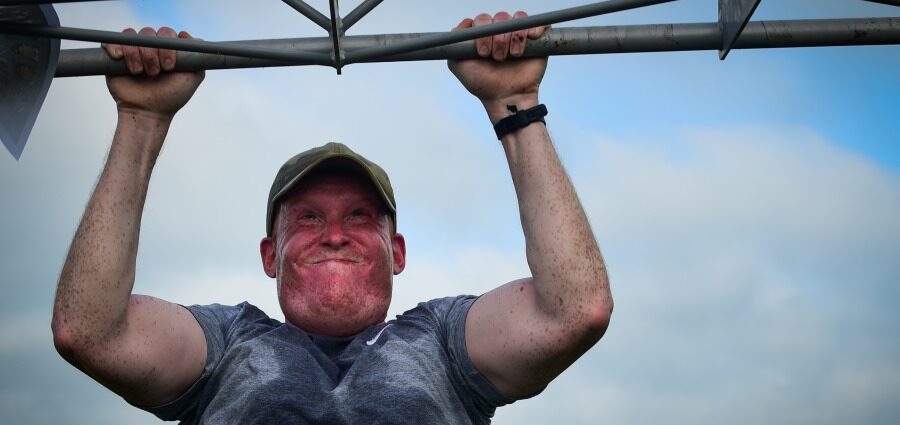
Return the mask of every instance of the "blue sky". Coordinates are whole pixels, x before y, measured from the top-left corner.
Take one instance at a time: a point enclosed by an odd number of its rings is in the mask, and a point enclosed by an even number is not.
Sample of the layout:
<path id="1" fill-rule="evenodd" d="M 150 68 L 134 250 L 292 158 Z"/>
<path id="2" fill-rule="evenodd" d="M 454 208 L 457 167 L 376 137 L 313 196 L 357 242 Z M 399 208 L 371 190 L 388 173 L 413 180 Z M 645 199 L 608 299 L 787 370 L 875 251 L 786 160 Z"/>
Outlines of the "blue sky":
<path id="1" fill-rule="evenodd" d="M 733 51 L 723 63 L 713 51 L 552 58 L 540 93 L 550 112 L 548 123 L 596 233 L 610 271 L 616 310 L 608 335 L 538 397 L 498 410 L 495 424 L 693 423 L 888 424 L 900 417 L 900 341 L 895 336 L 900 320 L 894 303 L 900 296 L 900 105 L 900 46 Z M 250 301 L 279 318 L 273 283 L 261 273 L 257 244 L 264 230 L 265 196 L 278 165 L 298 151 L 335 139 L 349 144 L 388 169 L 398 194 L 399 226 L 409 244 L 409 268 L 395 280 L 394 315 L 422 300 L 459 293 L 479 294 L 528 273 L 514 196 L 503 156 L 481 109 L 439 62 L 351 65 L 339 77 L 328 67 L 212 71 L 188 107 L 178 115 L 154 175 L 144 217 L 135 291 L 185 304 Z M 53 350 L 48 324 L 55 285 L 69 243 L 104 159 L 115 124 L 115 111 L 100 77 L 55 80 L 21 160 L 0 155 L 0 236 L 0 372 L 0 423 L 157 423 L 153 417 L 131 407 L 62 361 Z M 280 2 L 122 1 L 56 6 L 63 25 L 118 30 L 125 26 L 170 25 L 209 40 L 319 36 L 322 32 Z M 548 11 L 547 1 L 466 0 L 442 4 L 387 1 L 353 29 L 352 34 L 439 31 L 481 11 L 508 9 Z M 763 0 L 755 18 L 780 19 L 900 16 L 898 8 L 852 0 Z M 563 25 L 595 25 L 713 21 L 717 15 L 715 0 L 682 0 L 674 3 Z M 551 7 L 575 6 L 584 2 L 560 0 Z M 326 11 L 324 0 L 312 4 Z"/>

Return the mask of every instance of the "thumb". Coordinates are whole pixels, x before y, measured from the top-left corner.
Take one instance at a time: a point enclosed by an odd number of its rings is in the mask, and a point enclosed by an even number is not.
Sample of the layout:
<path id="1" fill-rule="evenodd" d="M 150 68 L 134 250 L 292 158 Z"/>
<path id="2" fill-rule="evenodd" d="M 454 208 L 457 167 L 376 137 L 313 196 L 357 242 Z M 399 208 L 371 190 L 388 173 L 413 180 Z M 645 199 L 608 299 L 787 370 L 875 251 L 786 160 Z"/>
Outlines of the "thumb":
<path id="1" fill-rule="evenodd" d="M 546 30 L 550 29 L 551 25 L 545 25 L 547 26 L 543 26 L 532 28 L 528 31 L 528 38 L 531 39 L 537 39 L 541 37 L 544 33 Z"/>
<path id="2" fill-rule="evenodd" d="M 107 53 L 111 58 L 117 60 L 123 58 L 124 54 L 120 45 L 116 44 L 110 44 L 104 43 L 100 45 Z"/>

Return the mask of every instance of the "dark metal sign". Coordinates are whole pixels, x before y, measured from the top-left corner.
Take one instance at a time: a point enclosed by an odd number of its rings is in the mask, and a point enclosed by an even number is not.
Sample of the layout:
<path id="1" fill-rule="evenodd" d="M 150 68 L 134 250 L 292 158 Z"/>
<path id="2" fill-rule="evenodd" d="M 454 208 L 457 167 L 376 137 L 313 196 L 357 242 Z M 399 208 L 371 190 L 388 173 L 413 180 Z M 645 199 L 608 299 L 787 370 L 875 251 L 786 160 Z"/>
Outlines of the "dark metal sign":
<path id="1" fill-rule="evenodd" d="M 722 33 L 722 46 L 720 50 L 720 59 L 724 61 L 738 37 L 749 21 L 753 13 L 759 4 L 761 0 L 719 0 L 719 7 L 718 12 L 720 29 Z"/>
<path id="2" fill-rule="evenodd" d="M 0 33 L 0 139 L 9 152 L 17 159 L 21 156 L 28 138 L 36 120 L 55 73 L 60 49 L 60 39 L 40 38 Z M 0 23 L 16 23 L 26 25 L 59 26 L 58 18 L 51 5 L 39 6 L 0 6 Z"/>

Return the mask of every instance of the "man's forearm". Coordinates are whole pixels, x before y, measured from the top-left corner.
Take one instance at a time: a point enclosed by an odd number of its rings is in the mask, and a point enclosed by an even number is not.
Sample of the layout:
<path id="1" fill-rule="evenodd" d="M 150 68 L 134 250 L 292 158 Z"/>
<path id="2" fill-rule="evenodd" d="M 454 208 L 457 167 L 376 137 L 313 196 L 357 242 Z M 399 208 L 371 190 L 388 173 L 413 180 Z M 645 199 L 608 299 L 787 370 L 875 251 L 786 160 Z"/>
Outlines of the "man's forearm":
<path id="1" fill-rule="evenodd" d="M 59 281 L 54 308 L 53 328 L 56 345 L 67 350 L 89 350 L 114 335 L 125 320 L 131 292 L 133 287 L 141 217 L 151 173 L 171 120 L 148 114 L 124 111 L 119 114 L 119 122 L 106 165 L 90 200 L 71 246 Z"/>
<path id="2" fill-rule="evenodd" d="M 574 188 L 555 150 L 545 124 L 535 123 L 504 137 L 502 141 L 519 201 L 520 212 L 526 243 L 527 257 L 540 307 L 547 314 L 570 323 L 574 320 L 603 321 L 608 319 L 612 304 L 605 266 L 592 231 Z M 501 105 L 485 105 L 493 123 L 502 117 Z M 537 104 L 536 96 L 514 100 L 520 110 Z"/>

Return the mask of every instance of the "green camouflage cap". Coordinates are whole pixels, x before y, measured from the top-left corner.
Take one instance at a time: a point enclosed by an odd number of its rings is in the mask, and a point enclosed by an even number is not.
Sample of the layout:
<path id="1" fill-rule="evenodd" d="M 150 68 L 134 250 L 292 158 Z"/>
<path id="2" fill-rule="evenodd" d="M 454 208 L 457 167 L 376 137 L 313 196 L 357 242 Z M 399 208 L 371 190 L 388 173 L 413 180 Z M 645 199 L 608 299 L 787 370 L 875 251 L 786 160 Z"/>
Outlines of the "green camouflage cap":
<path id="1" fill-rule="evenodd" d="M 333 160 L 347 160 L 358 166 L 361 172 L 370 179 L 377 191 L 388 208 L 393 219 L 394 229 L 396 232 L 396 206 L 393 189 L 387 174 L 381 167 L 355 152 L 345 145 L 340 143 L 331 142 L 319 147 L 313 148 L 298 154 L 287 161 L 279 170 L 272 185 L 268 199 L 266 226 L 267 236 L 272 237 L 277 204 L 281 198 L 297 185 L 303 178 L 320 165 Z"/>

